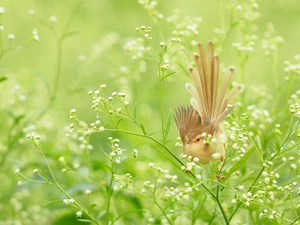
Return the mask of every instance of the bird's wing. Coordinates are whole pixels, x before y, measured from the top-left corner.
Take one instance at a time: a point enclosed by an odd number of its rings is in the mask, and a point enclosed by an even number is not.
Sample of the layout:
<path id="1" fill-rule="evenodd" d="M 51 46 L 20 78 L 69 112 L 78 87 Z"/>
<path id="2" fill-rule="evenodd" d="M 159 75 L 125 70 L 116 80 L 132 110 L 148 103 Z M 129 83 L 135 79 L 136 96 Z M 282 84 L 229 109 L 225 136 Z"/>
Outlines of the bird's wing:
<path id="1" fill-rule="evenodd" d="M 180 108 L 179 106 L 175 112 L 175 116 L 174 117 L 177 128 L 179 132 L 179 134 L 183 144 L 186 144 L 186 136 L 189 131 L 190 130 L 200 126 L 201 124 L 201 119 L 197 111 L 191 106 L 187 107 L 181 106 Z"/>

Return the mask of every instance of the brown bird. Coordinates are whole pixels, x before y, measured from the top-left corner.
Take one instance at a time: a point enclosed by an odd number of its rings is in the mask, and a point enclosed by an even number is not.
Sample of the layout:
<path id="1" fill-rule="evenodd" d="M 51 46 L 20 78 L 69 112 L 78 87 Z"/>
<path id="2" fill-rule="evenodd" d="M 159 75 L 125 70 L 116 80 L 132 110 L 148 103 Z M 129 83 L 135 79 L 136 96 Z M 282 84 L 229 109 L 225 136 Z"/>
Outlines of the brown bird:
<path id="1" fill-rule="evenodd" d="M 210 40 L 208 44 L 208 57 L 206 58 L 203 46 L 198 42 L 198 53 L 194 53 L 194 58 L 197 70 L 189 66 L 189 72 L 193 81 L 194 85 L 186 84 L 187 89 L 193 97 L 191 101 L 192 106 L 186 107 L 180 107 L 176 110 L 175 117 L 175 121 L 183 146 L 183 153 L 193 158 L 197 157 L 200 163 L 205 164 L 209 163 L 214 158 L 218 158 L 223 161 L 225 156 L 225 143 L 226 137 L 221 129 L 220 124 L 225 117 L 229 114 L 234 107 L 234 105 L 228 105 L 233 98 L 238 94 L 241 89 L 241 86 L 236 86 L 226 95 L 227 89 L 229 89 L 230 82 L 234 71 L 231 67 L 225 74 L 220 85 L 219 84 L 219 58 L 214 52 L 213 44 Z"/>

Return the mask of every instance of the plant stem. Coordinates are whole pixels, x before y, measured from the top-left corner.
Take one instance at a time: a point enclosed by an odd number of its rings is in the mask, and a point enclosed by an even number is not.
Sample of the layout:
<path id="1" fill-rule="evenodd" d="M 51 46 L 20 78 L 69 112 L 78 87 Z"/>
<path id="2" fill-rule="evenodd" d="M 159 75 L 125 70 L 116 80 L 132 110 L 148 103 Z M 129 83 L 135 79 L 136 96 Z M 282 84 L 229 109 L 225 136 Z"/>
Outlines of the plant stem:
<path id="1" fill-rule="evenodd" d="M 68 32 L 68 30 L 78 10 L 83 2 L 84 1 L 79 1 L 74 7 L 69 16 L 68 19 L 63 28 L 60 37 L 58 38 L 57 45 L 56 68 L 56 72 L 53 86 L 53 90 L 51 98 L 51 106 L 53 106 L 57 96 L 58 86 L 59 88 L 59 82 L 61 74 L 62 54 L 62 46 Z"/>
<path id="2" fill-rule="evenodd" d="M 107 200 L 106 215 L 106 224 L 109 225 L 110 223 L 109 224 L 110 220 L 109 216 L 110 208 L 110 204 L 111 200 L 112 188 L 113 183 L 114 175 L 113 169 L 112 168 L 110 181 L 109 183 Z"/>
<path id="3" fill-rule="evenodd" d="M 2 37 L 2 29 L 0 29 L 0 60 L 1 60 L 4 54 L 3 42 Z M 0 13 L 0 25 L 2 25 L 2 16 Z"/>
<path id="4" fill-rule="evenodd" d="M 51 105 L 52 107 L 56 99 L 59 83 L 61 71 L 62 49 L 62 45 L 63 41 L 60 37 L 57 43 L 57 52 L 56 69 L 56 73 L 53 88 L 53 92 L 51 98 Z"/>
<path id="5" fill-rule="evenodd" d="M 220 186 L 218 183 L 217 187 L 216 198 L 215 198 L 220 209 L 226 225 L 229 225 L 229 222 L 227 217 L 221 204 L 219 198 L 219 190 Z"/>
<path id="6" fill-rule="evenodd" d="M 164 120 L 163 105 L 163 83 L 162 81 L 158 81 L 160 82 L 160 109 L 161 123 L 162 135 L 162 139 L 164 144 L 166 143 L 165 136 Z M 160 79 L 160 76 L 159 77 Z"/>

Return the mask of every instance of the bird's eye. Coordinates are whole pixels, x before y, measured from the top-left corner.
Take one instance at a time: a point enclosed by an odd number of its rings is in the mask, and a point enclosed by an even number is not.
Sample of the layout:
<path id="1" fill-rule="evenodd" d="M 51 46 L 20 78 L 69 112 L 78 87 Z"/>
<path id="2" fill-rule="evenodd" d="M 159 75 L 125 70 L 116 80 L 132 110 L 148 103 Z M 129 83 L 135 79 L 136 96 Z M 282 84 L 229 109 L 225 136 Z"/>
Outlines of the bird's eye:
<path id="1" fill-rule="evenodd" d="M 196 141 L 199 142 L 200 140 L 200 138 L 197 138 Z"/>

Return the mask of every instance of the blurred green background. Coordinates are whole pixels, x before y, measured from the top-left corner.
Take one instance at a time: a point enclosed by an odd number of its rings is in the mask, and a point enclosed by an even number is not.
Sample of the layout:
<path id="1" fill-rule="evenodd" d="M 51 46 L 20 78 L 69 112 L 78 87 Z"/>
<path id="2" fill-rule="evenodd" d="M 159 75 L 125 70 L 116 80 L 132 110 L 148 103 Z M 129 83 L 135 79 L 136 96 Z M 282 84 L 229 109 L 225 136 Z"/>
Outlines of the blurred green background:
<path id="1" fill-rule="evenodd" d="M 142 6 L 135 0 L 94 0 L 82 1 L 68 30 L 74 33 L 64 40 L 62 47 L 61 72 L 56 99 L 51 106 L 51 96 L 57 71 L 57 62 L 58 40 L 71 13 L 79 2 L 72 0 L 49 0 L 37 1 L 1 0 L 0 4 L 5 10 L 1 17 L 3 27 L 2 34 L 2 48 L 22 46 L 3 55 L 0 61 L 0 76 L 8 79 L 0 83 L 0 108 L 1 143 L 0 150 L 1 157 L 0 178 L 1 182 L 0 211 L 6 211 L 0 215 L 0 223 L 7 224 L 64 224 L 58 222 L 65 219 L 71 224 L 75 224 L 74 212 L 66 210 L 61 204 L 56 204 L 41 209 L 42 205 L 51 200 L 64 197 L 57 191 L 52 188 L 33 184 L 17 187 L 18 178 L 13 172 L 17 168 L 29 173 L 36 167 L 45 166 L 41 156 L 25 139 L 23 129 L 31 124 L 35 125 L 45 143 L 49 159 L 53 165 L 60 166 L 56 160 L 63 155 L 71 161 L 85 162 L 85 161 L 69 142 L 65 140 L 65 128 L 70 122 L 68 117 L 70 109 L 75 108 L 79 118 L 89 123 L 95 121 L 95 115 L 91 108 L 91 97 L 87 95 L 87 91 L 96 89 L 103 83 L 107 85 L 107 94 L 120 91 L 127 93 L 131 109 L 135 101 L 139 103 L 139 118 L 158 138 L 160 134 L 159 111 L 159 86 L 155 62 L 145 56 L 146 70 L 140 71 L 141 62 L 131 61 L 131 56 L 124 48 L 126 43 L 142 36 L 134 29 L 142 25 L 152 27 L 153 46 L 159 51 L 159 41 L 168 42 L 173 36 L 174 26 L 166 21 L 178 8 L 180 17 L 202 17 L 203 20 L 198 27 L 199 34 L 192 39 L 205 43 L 215 38 L 214 29 L 222 27 L 221 11 L 224 15 L 224 23 L 228 25 L 230 12 L 228 5 L 232 2 L 238 2 L 242 5 L 249 1 L 185 0 L 161 0 L 157 6 L 157 10 L 164 15 L 164 19 L 160 20 L 157 26 Z M 280 85 L 285 75 L 284 68 L 284 60 L 293 60 L 294 55 L 300 54 L 300 6 L 298 0 L 266 0 L 257 2 L 260 16 L 254 23 L 253 34 L 257 35 L 254 51 L 250 55 L 246 64 L 244 85 L 249 88 L 265 85 L 265 90 L 271 95 L 277 94 L 272 73 L 272 60 L 264 55 L 264 51 L 261 46 L 267 24 L 272 23 L 278 35 L 284 39 L 283 45 L 277 50 L 275 67 Z M 188 104 L 190 97 L 183 84 L 191 81 L 184 70 L 176 64 L 177 57 L 174 61 L 170 60 L 171 70 L 177 72 L 164 81 L 165 105 L 165 117 L 170 109 L 182 104 Z M 152 161 L 166 163 L 166 167 L 170 167 L 156 150 L 151 148 L 148 141 L 118 134 L 124 138 L 124 147 L 129 149 L 138 148 L 140 153 L 140 165 L 126 167 L 125 172 L 130 171 L 146 177 L 148 176 L 135 171 Z M 236 70 L 234 79 L 240 83 L 240 74 L 239 59 L 231 43 L 243 41 L 243 33 L 233 30 L 222 48 L 221 61 L 224 68 L 234 64 Z M 104 146 L 108 136 L 117 134 L 106 133 L 92 136 L 91 142 L 95 147 Z M 65 187 L 71 188 L 81 180 L 74 175 L 65 179 Z M 183 38 L 182 46 L 173 50 L 180 52 L 184 46 L 187 53 L 197 50 Z M 170 135 L 170 146 L 174 146 L 177 132 L 172 124 Z M 34 28 L 38 30 L 39 41 L 26 43 L 30 39 Z M 187 66 L 192 59 L 180 56 L 181 63 Z M 10 34 L 15 34 L 15 39 L 11 41 L 6 37 Z M 174 148 L 174 153 L 179 156 L 181 149 Z M 54 15 L 58 20 L 54 23 L 49 20 Z M 93 157 L 100 157 L 100 153 L 93 151 Z M 25 101 L 20 100 L 20 95 L 25 96 Z M 39 213 L 41 218 L 33 219 Z M 68 221 L 68 213 L 73 214 Z M 23 223 L 13 223 L 14 219 Z M 42 218 L 45 222 L 37 223 Z M 159 36 L 158 26 L 161 31 Z"/>

